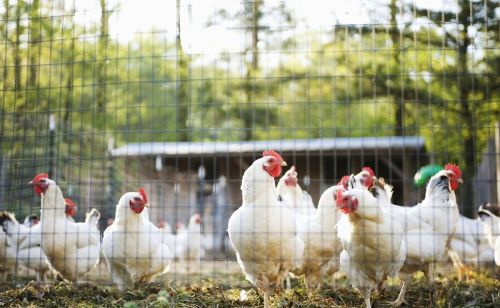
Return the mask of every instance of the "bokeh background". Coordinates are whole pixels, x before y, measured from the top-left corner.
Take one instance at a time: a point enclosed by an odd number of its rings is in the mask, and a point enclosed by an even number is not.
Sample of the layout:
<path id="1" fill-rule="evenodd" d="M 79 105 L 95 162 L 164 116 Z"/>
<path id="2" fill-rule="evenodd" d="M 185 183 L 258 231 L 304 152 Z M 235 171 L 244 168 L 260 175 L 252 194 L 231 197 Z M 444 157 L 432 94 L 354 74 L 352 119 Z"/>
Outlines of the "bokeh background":
<path id="1" fill-rule="evenodd" d="M 102 230 L 113 220 L 115 204 L 122 193 L 144 186 L 151 196 L 151 220 L 158 224 L 184 222 L 195 212 L 201 212 L 214 254 L 226 252 L 225 230 L 227 218 L 241 202 L 239 187 L 243 171 L 263 150 L 271 148 L 282 153 L 286 161 L 297 166 L 301 183 L 317 203 L 320 193 L 344 175 L 367 165 L 396 186 L 395 200 L 408 205 L 420 199 L 424 188 L 415 186 L 413 177 L 422 165 L 457 162 L 463 170 L 465 183 L 458 194 L 462 213 L 472 218 L 481 202 L 498 200 L 500 84 L 499 4 L 494 0 L 469 1 L 461 0 L 287 1 L 169 0 L 117 1 L 95 0 L 4 0 L 0 5 L 0 209 L 13 211 L 20 217 L 39 210 L 39 201 L 26 183 L 38 172 L 47 172 L 78 205 L 78 221 L 92 206 L 100 209 Z"/>

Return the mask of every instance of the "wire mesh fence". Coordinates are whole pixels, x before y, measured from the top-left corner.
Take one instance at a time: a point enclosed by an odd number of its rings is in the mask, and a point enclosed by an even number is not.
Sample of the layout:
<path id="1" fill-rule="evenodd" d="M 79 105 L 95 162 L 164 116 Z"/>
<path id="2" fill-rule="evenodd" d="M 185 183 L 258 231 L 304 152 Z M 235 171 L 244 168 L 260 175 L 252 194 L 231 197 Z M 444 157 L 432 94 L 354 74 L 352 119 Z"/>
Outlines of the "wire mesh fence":
<path id="1" fill-rule="evenodd" d="M 387 257 L 402 281 L 420 269 L 433 279 L 427 265 L 437 263 L 440 271 L 454 265 L 462 275 L 466 268 L 495 273 L 495 249 L 500 226 L 495 206 L 500 194 L 499 61 L 499 1 L 312 1 L 147 1 L 141 4 L 116 1 L 71 1 L 9 0 L 0 5 L 1 66 L 0 185 L 0 221 L 0 266 L 6 286 L 49 274 L 49 284 L 62 279 L 128 288 L 157 278 L 171 258 L 170 270 L 161 279 L 193 283 L 209 277 L 228 285 L 245 286 L 241 272 L 264 293 L 280 285 L 294 266 L 283 263 L 289 253 L 300 264 L 295 276 L 304 277 L 309 292 L 337 270 L 343 272 L 364 298 L 394 272 L 360 268 L 352 248 L 368 244 L 346 231 L 360 227 L 346 217 L 369 221 L 382 215 L 386 221 L 359 232 L 377 242 L 374 253 L 361 256 L 381 266 Z M 273 261 L 272 246 L 288 244 L 287 232 L 300 237 L 298 248 L 280 247 L 278 260 Z M 261 263 L 278 272 L 263 274 L 246 262 Z M 262 208 L 263 214 L 238 210 L 243 202 Z M 432 195 L 433 185 L 448 188 L 442 197 Z M 260 160 L 264 164 L 253 178 L 249 175 Z M 451 208 L 435 208 L 441 197 Z M 439 175 L 446 177 L 444 185 L 431 182 Z M 283 158 L 289 167 L 271 168 Z M 292 217 L 294 227 L 287 231 L 286 218 Z M 368 275 L 370 283 L 355 278 Z M 479 206 L 488 202 L 484 208 L 477 219 Z M 380 212 L 364 213 L 370 206 Z M 421 209 L 428 201 L 432 206 L 426 211 Z"/>

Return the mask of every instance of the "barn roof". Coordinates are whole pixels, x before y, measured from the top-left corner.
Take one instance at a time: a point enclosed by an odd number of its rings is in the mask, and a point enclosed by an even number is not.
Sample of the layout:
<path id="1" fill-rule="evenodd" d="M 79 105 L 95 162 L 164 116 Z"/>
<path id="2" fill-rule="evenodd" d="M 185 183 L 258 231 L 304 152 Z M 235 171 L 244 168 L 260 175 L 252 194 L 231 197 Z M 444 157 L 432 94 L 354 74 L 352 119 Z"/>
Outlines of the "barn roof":
<path id="1" fill-rule="evenodd" d="M 197 142 L 152 142 L 130 143 L 111 150 L 111 155 L 115 157 L 132 157 L 163 156 L 224 155 L 249 155 L 269 149 L 273 149 L 282 152 L 303 152 L 311 154 L 311 152 L 332 151 L 357 151 L 361 152 L 398 151 L 406 150 L 413 151 L 424 151 L 424 138 L 417 136 L 389 136 L 387 137 L 356 137 L 334 138 L 308 139 L 267 140 L 253 141 L 219 141 Z"/>

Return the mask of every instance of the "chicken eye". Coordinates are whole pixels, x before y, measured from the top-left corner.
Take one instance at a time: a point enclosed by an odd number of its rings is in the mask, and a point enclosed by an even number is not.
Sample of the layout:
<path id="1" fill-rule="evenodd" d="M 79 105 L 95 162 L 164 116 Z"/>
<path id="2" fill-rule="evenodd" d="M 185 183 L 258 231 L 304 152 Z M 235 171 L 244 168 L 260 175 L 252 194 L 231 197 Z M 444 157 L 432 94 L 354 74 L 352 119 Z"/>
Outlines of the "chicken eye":
<path id="1" fill-rule="evenodd" d="M 439 178 L 442 180 L 446 180 L 447 178 L 447 176 L 443 175 Z"/>

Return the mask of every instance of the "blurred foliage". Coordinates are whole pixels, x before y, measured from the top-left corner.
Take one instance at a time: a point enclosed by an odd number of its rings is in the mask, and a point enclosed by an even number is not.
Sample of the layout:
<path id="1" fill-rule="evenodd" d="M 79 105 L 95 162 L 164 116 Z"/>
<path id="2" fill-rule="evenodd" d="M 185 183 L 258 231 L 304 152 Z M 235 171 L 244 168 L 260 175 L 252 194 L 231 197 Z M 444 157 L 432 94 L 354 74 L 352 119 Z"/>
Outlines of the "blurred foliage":
<path id="1" fill-rule="evenodd" d="M 421 135 L 426 138 L 427 149 L 439 164 L 452 160 L 465 166 L 469 174 L 473 173 L 500 113 L 499 92 L 500 51 L 498 1 L 457 1 L 457 12 L 436 12 L 392 1 L 386 7 L 390 16 L 366 25 L 337 25 L 325 30 L 295 30 L 293 16 L 283 3 L 243 2 L 240 12 L 233 16 L 224 11 L 219 12 L 221 22 L 239 26 L 251 38 L 242 54 L 223 53 L 208 64 L 204 55 L 185 54 L 180 43 L 167 39 L 166 33 L 152 31 L 124 42 L 109 35 L 107 22 L 114 11 L 101 0 L 102 18 L 92 27 L 74 23 L 74 12 L 61 1 L 4 0 L 2 4 L 0 30 L 1 50 L 1 155 L 9 161 L 9 177 L 13 179 L 11 194 L 37 171 L 45 171 L 48 160 L 48 131 L 49 115 L 54 114 L 57 121 L 56 145 L 57 179 L 69 182 L 106 177 L 107 140 L 113 137 L 118 145 L 131 142 L 311 138 L 357 136 Z M 470 143 L 476 159 L 474 167 L 466 164 Z M 397 127 L 402 119 L 401 131 Z"/>

